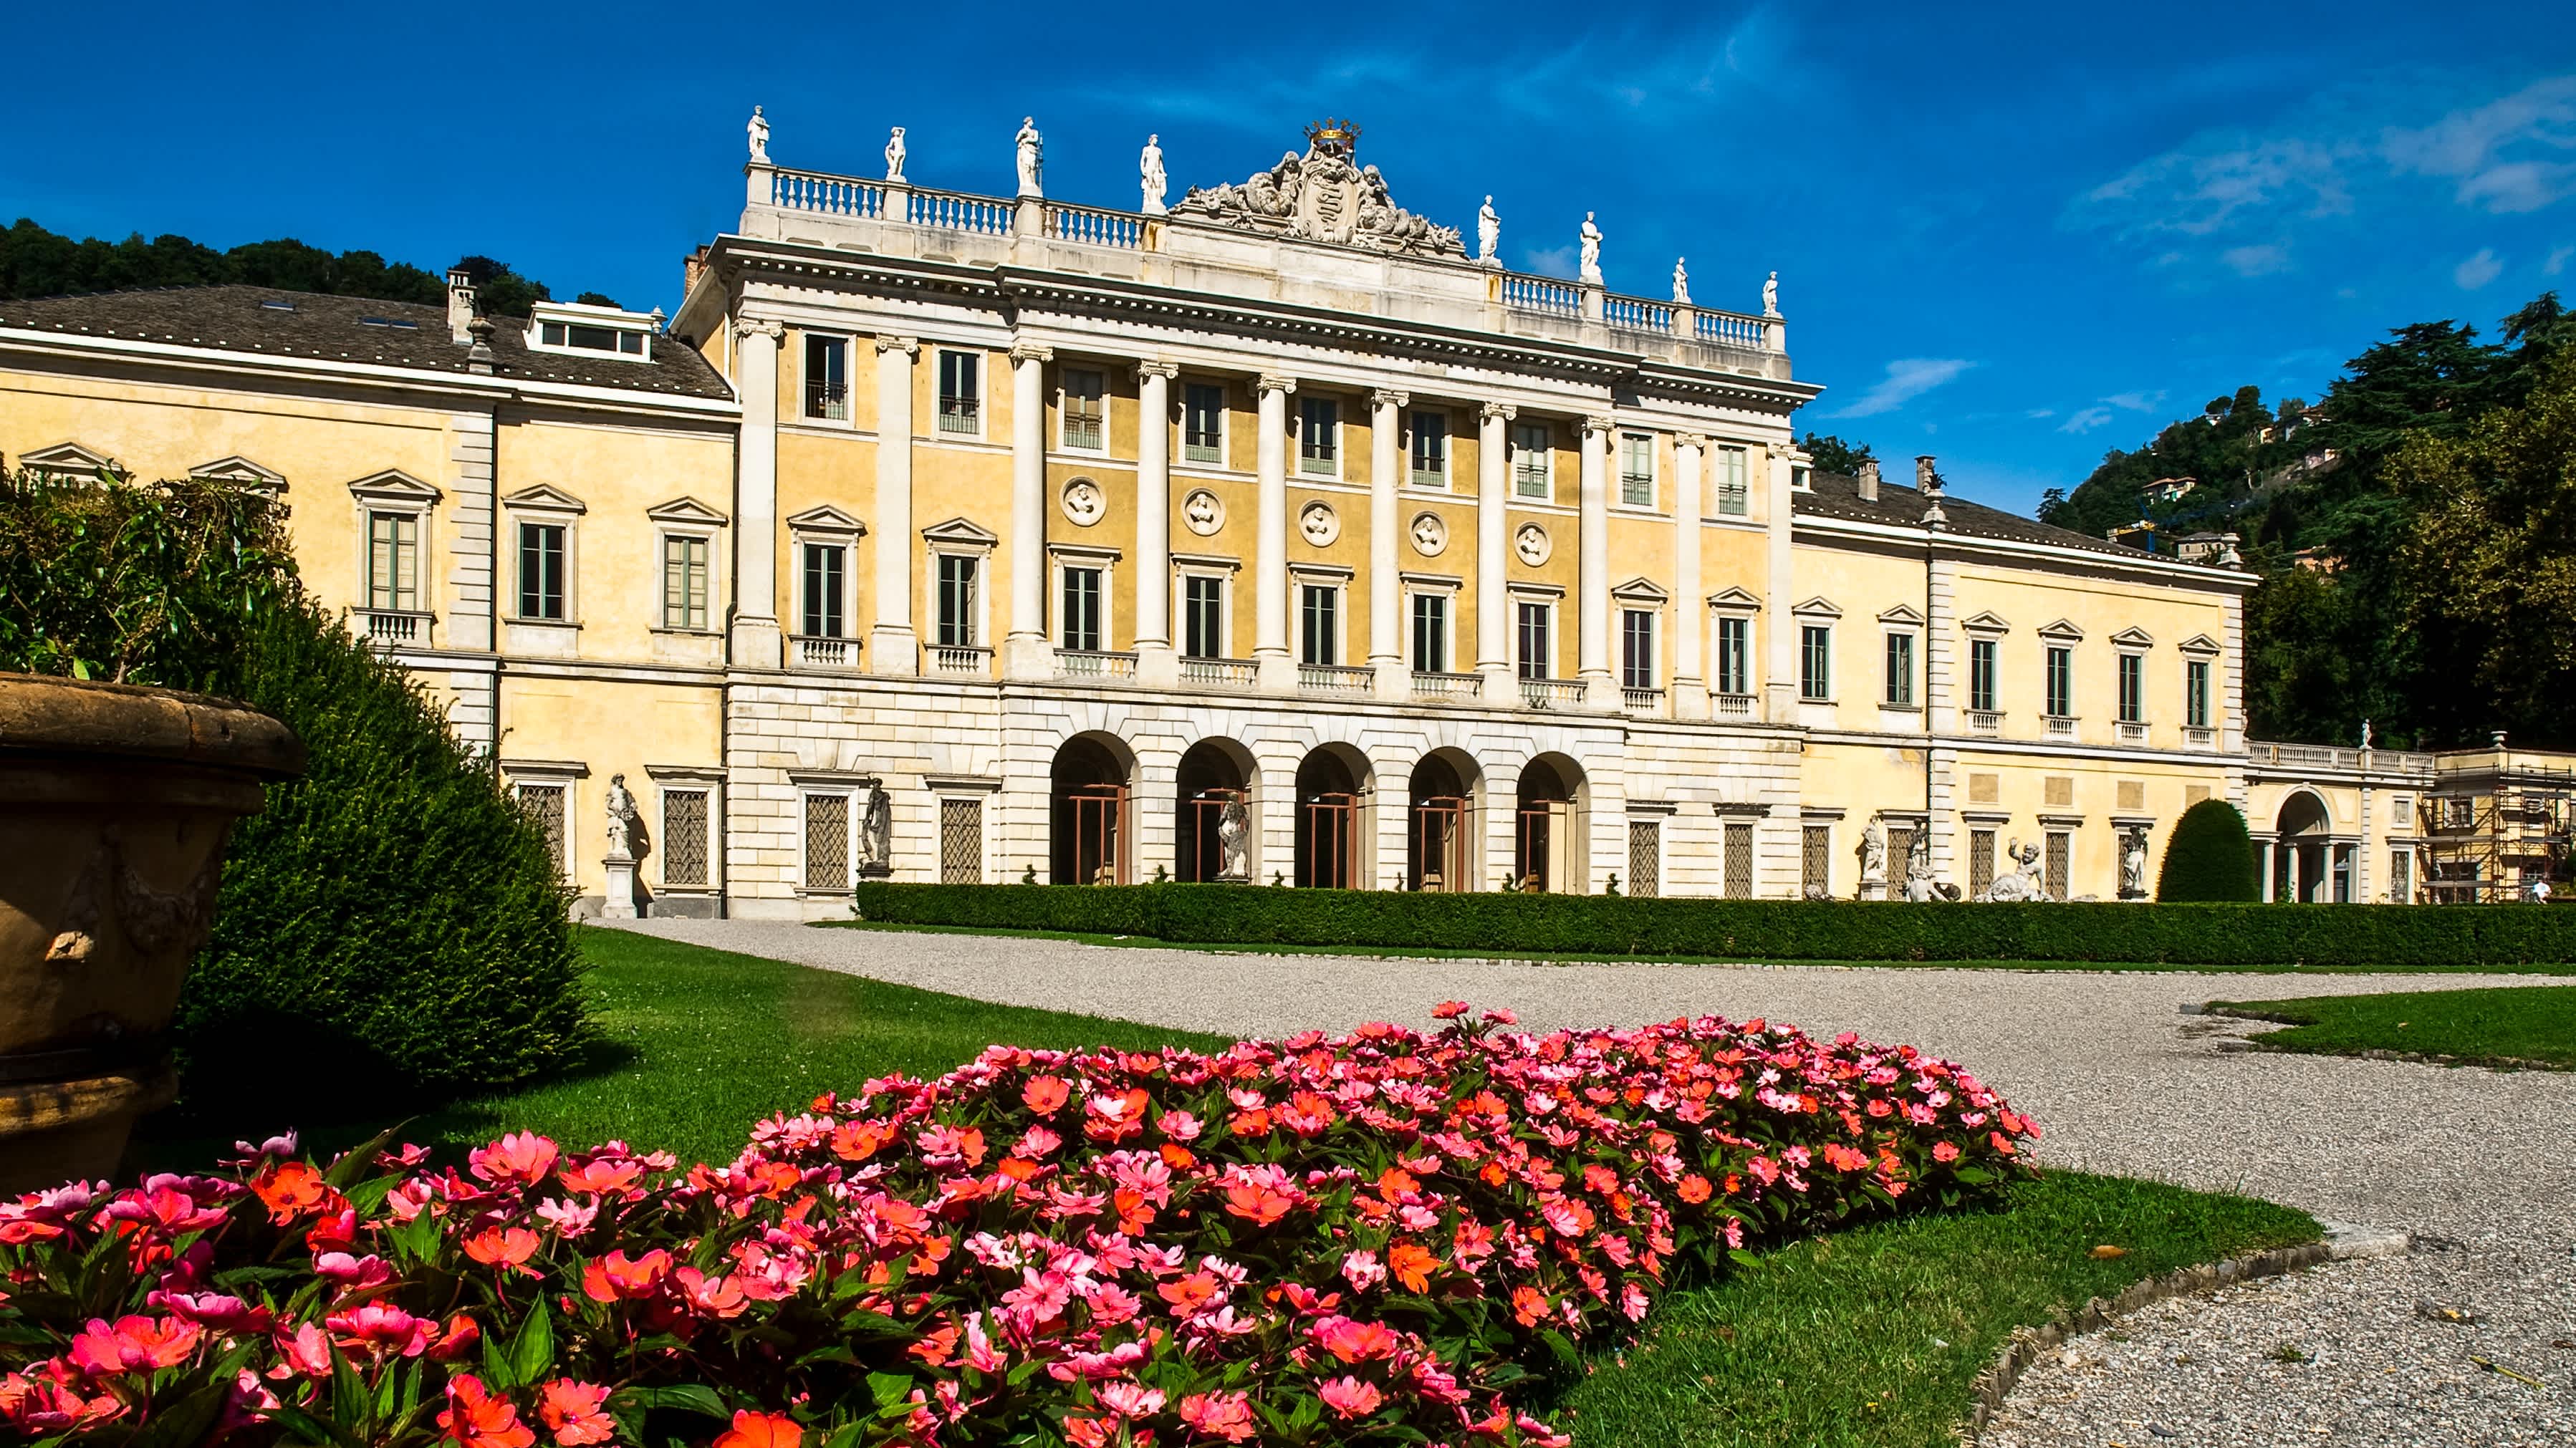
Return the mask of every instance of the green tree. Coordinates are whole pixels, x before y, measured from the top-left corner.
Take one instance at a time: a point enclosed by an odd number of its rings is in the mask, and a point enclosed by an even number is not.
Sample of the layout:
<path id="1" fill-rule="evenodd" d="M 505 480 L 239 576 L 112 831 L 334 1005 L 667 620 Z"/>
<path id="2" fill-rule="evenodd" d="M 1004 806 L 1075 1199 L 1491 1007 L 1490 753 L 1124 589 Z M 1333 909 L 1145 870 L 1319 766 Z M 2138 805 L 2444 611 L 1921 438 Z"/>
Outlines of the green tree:
<path id="1" fill-rule="evenodd" d="M 1805 435 L 1801 445 L 1810 455 L 1816 470 L 1855 477 L 1864 462 L 1877 460 L 1868 443 L 1849 443 L 1837 436 L 1810 431 Z"/>
<path id="2" fill-rule="evenodd" d="M 2207 903 L 2248 902 L 2260 899 L 2256 857 L 2243 816 L 2231 803 L 2208 798 L 2187 808 L 2166 844 L 2157 889 L 2158 902 Z"/>
<path id="3" fill-rule="evenodd" d="M 148 241 L 138 234 L 115 244 L 96 238 L 75 241 L 23 217 L 0 236 L 0 300 L 144 288 L 235 284 L 435 306 L 445 299 L 445 276 L 406 263 L 388 263 L 380 253 L 361 249 L 335 254 L 291 238 L 248 242 L 220 252 L 180 236 L 164 235 Z M 458 264 L 474 276 L 484 308 L 498 315 L 525 316 L 533 301 L 551 299 L 549 288 L 488 257 L 471 256 Z"/>
<path id="4" fill-rule="evenodd" d="M 507 264 L 485 256 L 471 255 L 459 259 L 454 269 L 464 272 L 476 289 L 476 304 L 486 313 L 499 316 L 527 317 L 534 302 L 552 300 L 551 292 L 544 284 L 523 277 Z"/>

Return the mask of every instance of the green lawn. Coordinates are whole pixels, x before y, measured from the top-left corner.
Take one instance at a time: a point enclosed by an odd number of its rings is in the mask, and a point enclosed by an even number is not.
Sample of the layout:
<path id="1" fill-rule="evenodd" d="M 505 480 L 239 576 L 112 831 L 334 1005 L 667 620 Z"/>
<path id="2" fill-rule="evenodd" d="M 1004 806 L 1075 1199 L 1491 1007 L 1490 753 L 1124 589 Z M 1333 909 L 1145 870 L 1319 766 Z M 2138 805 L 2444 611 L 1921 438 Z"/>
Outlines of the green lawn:
<path id="1" fill-rule="evenodd" d="M 1065 940 L 1106 947 L 1187 950 L 1215 953 L 1415 959 L 1508 960 L 1544 964 L 1646 963 L 1651 964 L 1751 964 L 1817 968 L 1919 969 L 2250 974 L 2358 974 L 2379 973 L 2436 974 L 2448 969 L 2462 972 L 2576 975 L 2576 965 L 2470 966 L 2455 967 L 2387 966 L 2324 967 L 2283 964 L 2182 964 L 2158 962 L 1987 960 L 1858 960 L 1776 959 L 1750 955 L 1692 956 L 1597 955 L 1375 946 L 1173 942 L 1153 937 L 866 921 L 820 921 L 824 928 Z"/>
<path id="2" fill-rule="evenodd" d="M 2228 1010 L 2296 1023 L 2291 1028 L 2258 1037 L 2261 1048 L 2323 1054 L 2344 1054 L 2381 1049 L 2453 1056 L 2465 1062 L 2510 1060 L 2543 1062 L 2576 1070 L 2576 987 L 2501 987 L 2497 988 L 2214 1003 Z"/>

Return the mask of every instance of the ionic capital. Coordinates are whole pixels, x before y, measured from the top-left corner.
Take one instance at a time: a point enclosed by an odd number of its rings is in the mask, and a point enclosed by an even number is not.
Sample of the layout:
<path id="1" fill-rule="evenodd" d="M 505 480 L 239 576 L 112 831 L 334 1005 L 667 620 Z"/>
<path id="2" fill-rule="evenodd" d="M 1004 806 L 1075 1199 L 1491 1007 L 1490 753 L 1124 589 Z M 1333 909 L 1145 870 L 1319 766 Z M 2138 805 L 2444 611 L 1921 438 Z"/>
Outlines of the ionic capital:
<path id="1" fill-rule="evenodd" d="M 1044 363 L 1053 361 L 1052 349 L 1033 342 L 1014 342 L 1008 354 L 1014 364 L 1033 362 Z"/>
<path id="2" fill-rule="evenodd" d="M 1409 394 L 1401 390 L 1380 388 L 1370 392 L 1370 399 L 1374 407 L 1400 409 L 1409 405 Z"/>
<path id="3" fill-rule="evenodd" d="M 736 322 L 737 337 L 744 342 L 761 335 L 774 343 L 783 341 L 785 330 L 784 323 L 777 319 L 766 319 L 743 318 Z"/>
<path id="4" fill-rule="evenodd" d="M 1180 369 L 1178 363 L 1157 359 L 1143 359 L 1135 363 L 1135 371 L 1140 380 L 1148 378 L 1158 378 L 1167 382 L 1177 377 Z"/>
<path id="5" fill-rule="evenodd" d="M 1677 448 L 1685 448 L 1704 452 L 1711 442 L 1708 435 L 1694 433 L 1675 434 L 1674 443 Z"/>
<path id="6" fill-rule="evenodd" d="M 1501 402 L 1487 401 L 1480 408 L 1480 417 L 1487 421 L 1499 420 L 1506 422 L 1514 420 L 1517 414 L 1516 406 Z"/>
<path id="7" fill-rule="evenodd" d="M 881 354 L 889 352 L 901 352 L 909 359 L 917 355 L 920 345 L 918 338 L 879 335 L 875 340 L 876 349 Z"/>
<path id="8" fill-rule="evenodd" d="M 1284 395 L 1293 394 L 1297 386 L 1297 379 L 1271 374 L 1263 374 L 1257 380 L 1257 391 L 1264 393 L 1275 392 Z"/>
<path id="9" fill-rule="evenodd" d="M 1607 434 L 1615 429 L 1615 421 L 1610 417 L 1602 415 L 1591 415 L 1583 419 L 1583 428 L 1588 432 Z"/>

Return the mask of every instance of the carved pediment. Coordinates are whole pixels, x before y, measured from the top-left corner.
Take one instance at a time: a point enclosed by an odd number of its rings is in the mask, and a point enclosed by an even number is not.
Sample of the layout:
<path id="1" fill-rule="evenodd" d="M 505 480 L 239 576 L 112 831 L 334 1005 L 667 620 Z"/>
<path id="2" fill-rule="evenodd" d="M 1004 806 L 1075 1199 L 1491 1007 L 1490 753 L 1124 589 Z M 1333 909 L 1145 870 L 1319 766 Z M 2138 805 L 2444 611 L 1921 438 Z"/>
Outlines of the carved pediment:
<path id="1" fill-rule="evenodd" d="M 189 471 L 191 477 L 203 481 L 224 483 L 274 494 L 286 490 L 287 482 L 283 475 L 245 457 L 234 455 L 192 467 Z"/>
<path id="2" fill-rule="evenodd" d="M 2132 626 L 2112 635 L 2110 641 L 2116 646 L 2124 648 L 2143 649 L 2152 647 L 2154 642 L 2152 636 L 2142 629 Z"/>
<path id="3" fill-rule="evenodd" d="M 829 534 L 863 535 L 868 531 L 861 520 L 841 509 L 827 504 L 810 509 L 792 516 L 786 520 L 792 529 L 810 533 Z"/>
<path id="4" fill-rule="evenodd" d="M 1649 579 L 1639 576 L 1611 588 L 1611 597 L 1622 602 L 1655 605 L 1659 606 L 1669 601 L 1669 595 L 1664 589 Z"/>
<path id="5" fill-rule="evenodd" d="M 556 512 L 576 514 L 586 513 L 586 505 L 576 497 L 552 485 L 538 484 L 511 494 L 501 500 L 506 507 L 525 512 Z"/>
<path id="6" fill-rule="evenodd" d="M 1402 253 L 1463 258 L 1466 254 L 1459 230 L 1435 224 L 1392 203 L 1386 181 L 1375 167 L 1355 163 L 1357 128 L 1330 123 L 1309 130 L 1310 145 L 1303 155 L 1288 151 L 1276 165 L 1239 183 L 1192 189 L 1170 212 L 1175 217 L 1197 218 L 1238 229 Z"/>
<path id="7" fill-rule="evenodd" d="M 924 528 L 921 533 L 927 544 L 948 544 L 953 547 L 991 550 L 1000 540 L 997 534 L 961 516 Z"/>
<path id="8" fill-rule="evenodd" d="M 1725 611 L 1757 611 L 1763 606 L 1760 597 L 1739 586 L 1730 586 L 1707 596 L 1706 603 L 1711 609 Z"/>
<path id="9" fill-rule="evenodd" d="M 728 521 L 725 514 L 692 497 L 683 496 L 648 509 L 645 516 L 657 522 L 711 527 L 722 526 Z"/>
<path id="10" fill-rule="evenodd" d="M 440 502 L 442 495 L 436 487 L 399 469 L 386 469 L 352 481 L 347 486 L 352 495 L 363 503 L 428 507 Z"/>
<path id="11" fill-rule="evenodd" d="M 125 476 L 125 469 L 113 458 L 72 441 L 28 451 L 19 457 L 19 465 L 26 470 L 69 481 L 92 481 L 101 474 L 121 478 Z"/>

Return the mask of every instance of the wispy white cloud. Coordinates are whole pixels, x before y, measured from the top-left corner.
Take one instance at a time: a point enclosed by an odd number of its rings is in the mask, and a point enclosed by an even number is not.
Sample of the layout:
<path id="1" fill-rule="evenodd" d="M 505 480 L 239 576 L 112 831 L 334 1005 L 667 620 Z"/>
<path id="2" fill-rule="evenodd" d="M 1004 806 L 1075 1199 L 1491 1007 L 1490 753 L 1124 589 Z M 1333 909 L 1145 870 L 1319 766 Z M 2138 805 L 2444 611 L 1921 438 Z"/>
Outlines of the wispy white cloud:
<path id="1" fill-rule="evenodd" d="M 2476 253 L 2460 262 L 2453 272 L 2454 281 L 2461 289 L 2473 291 L 2482 288 L 2494 280 L 2503 271 L 2503 264 L 2491 248 L 2483 248 Z"/>
<path id="2" fill-rule="evenodd" d="M 2289 249 L 2279 242 L 2233 247 L 2221 253 L 2221 260 L 2239 275 L 2250 278 L 2285 271 L 2290 268 Z"/>
<path id="3" fill-rule="evenodd" d="M 2130 391 L 2098 398 L 2096 403 L 2075 411 L 2057 428 L 2059 432 L 2079 436 L 2107 425 L 2114 421 L 2118 412 L 2149 412 L 2161 405 L 2167 394 L 2162 388 L 2152 392 Z M 2046 413 L 2034 413 L 2033 416 L 2042 416 Z"/>
<path id="4" fill-rule="evenodd" d="M 2162 404 L 2167 395 L 2166 389 L 2158 389 L 2152 392 L 2130 391 L 2103 397 L 2099 401 L 2123 410 L 2143 412 L 2151 411 Z"/>
<path id="5" fill-rule="evenodd" d="M 2576 246 L 2560 245 L 2549 253 L 2541 268 L 2543 275 L 2553 277 L 2562 274 L 2571 258 L 2576 258 Z"/>
<path id="6" fill-rule="evenodd" d="M 2026 411 L 2023 415 L 2026 420 L 2040 420 L 2056 416 L 2055 408 L 2037 408 Z"/>
<path id="7" fill-rule="evenodd" d="M 2420 129 L 2391 128 L 2380 146 L 2391 165 L 2401 172 L 2455 180 L 2455 201 L 2497 214 L 2539 211 L 2576 191 L 2576 74 L 2545 79 L 2484 105 L 2454 111 Z"/>
<path id="8" fill-rule="evenodd" d="M 2271 211 L 2288 201 L 2313 216 L 2348 212 L 2352 201 L 2339 168 L 2358 149 L 2352 145 L 2292 138 L 2262 139 L 2239 135 L 2214 138 L 2195 151 L 2178 150 L 2159 155 L 2081 197 L 2071 218 L 2083 225 L 2109 225 L 2131 237 L 2165 232 L 2200 238 L 2228 229 L 2248 213 Z"/>
<path id="9" fill-rule="evenodd" d="M 2110 407 L 2093 404 L 2070 415 L 2057 430 L 2062 433 L 2081 435 L 2108 424 L 2113 420 L 2115 414 Z"/>
<path id="10" fill-rule="evenodd" d="M 1908 358 L 1888 362 L 1884 378 L 1843 409 L 1832 415 L 1841 419 L 1875 416 L 1896 410 L 1914 398 L 1950 382 L 1977 364 L 1965 359 Z"/>
<path id="11" fill-rule="evenodd" d="M 1527 271 L 1539 275 L 1570 280 L 1576 278 L 1578 271 L 1578 252 L 1574 244 L 1550 248 L 1529 248 L 1522 251 L 1522 264 Z"/>

